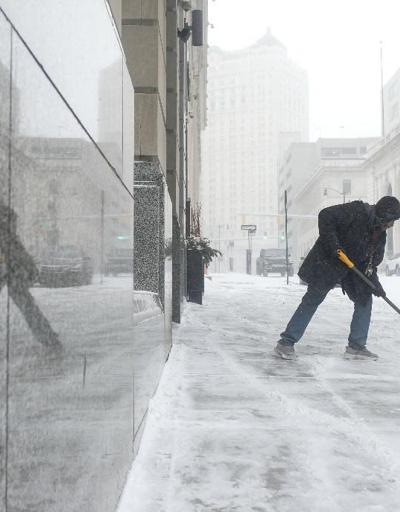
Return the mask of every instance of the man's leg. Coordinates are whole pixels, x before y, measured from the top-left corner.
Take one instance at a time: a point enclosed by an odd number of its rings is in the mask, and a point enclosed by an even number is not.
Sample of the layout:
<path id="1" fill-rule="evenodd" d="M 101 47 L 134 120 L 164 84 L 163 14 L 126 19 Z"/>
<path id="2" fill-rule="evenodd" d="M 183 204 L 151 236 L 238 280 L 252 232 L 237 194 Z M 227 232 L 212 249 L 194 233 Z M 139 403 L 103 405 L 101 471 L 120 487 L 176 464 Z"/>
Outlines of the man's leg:
<path id="1" fill-rule="evenodd" d="M 354 311 L 351 324 L 349 337 L 348 338 L 349 346 L 356 349 L 365 347 L 367 340 L 370 323 L 372 304 L 372 295 L 368 300 L 366 304 L 362 304 L 358 302 L 354 302 Z"/>
<path id="2" fill-rule="evenodd" d="M 61 347 L 61 343 L 56 332 L 52 328 L 49 322 L 35 302 L 35 301 L 28 288 L 23 286 L 19 287 L 15 286 L 9 286 L 9 293 L 15 304 L 20 310 L 37 341 L 46 346 L 53 347 Z"/>
<path id="3" fill-rule="evenodd" d="M 299 341 L 303 335 L 307 327 L 318 307 L 324 300 L 329 290 L 321 290 L 315 287 L 309 286 L 307 292 L 303 297 L 301 302 L 288 324 L 284 332 L 281 333 L 281 338 L 280 343 L 283 344 L 292 345 Z"/>

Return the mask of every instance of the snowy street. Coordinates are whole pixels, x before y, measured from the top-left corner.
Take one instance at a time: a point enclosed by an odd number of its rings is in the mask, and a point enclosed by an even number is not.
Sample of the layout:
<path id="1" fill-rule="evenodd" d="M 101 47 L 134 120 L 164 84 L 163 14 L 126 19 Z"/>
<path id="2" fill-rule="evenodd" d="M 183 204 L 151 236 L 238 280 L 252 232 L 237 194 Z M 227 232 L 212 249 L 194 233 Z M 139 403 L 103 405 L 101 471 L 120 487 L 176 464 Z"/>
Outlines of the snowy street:
<path id="1" fill-rule="evenodd" d="M 187 303 L 183 323 L 174 331 L 174 345 L 156 395 L 152 401 L 141 447 L 133 465 L 118 512 L 349 512 L 382 512 L 398 510 L 400 499 L 400 342 L 399 335 L 400 317 L 382 299 L 375 299 L 368 347 L 381 356 L 378 361 L 345 360 L 343 356 L 352 312 L 352 304 L 339 288 L 332 291 L 317 312 L 301 342 L 297 346 L 298 361 L 282 361 L 273 356 L 272 349 L 306 289 L 293 278 L 290 285 L 281 277 L 260 277 L 237 274 L 218 274 L 207 280 L 203 306 Z M 389 298 L 400 304 L 400 277 L 380 277 Z"/>

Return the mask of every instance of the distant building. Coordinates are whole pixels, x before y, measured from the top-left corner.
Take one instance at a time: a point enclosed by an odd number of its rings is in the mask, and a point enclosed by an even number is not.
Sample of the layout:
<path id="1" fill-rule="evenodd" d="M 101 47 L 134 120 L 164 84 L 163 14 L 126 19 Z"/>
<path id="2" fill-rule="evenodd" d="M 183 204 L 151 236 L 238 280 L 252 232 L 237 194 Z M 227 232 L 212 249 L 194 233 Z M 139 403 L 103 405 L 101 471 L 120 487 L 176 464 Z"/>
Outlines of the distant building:
<path id="1" fill-rule="evenodd" d="M 292 198 L 307 182 L 315 172 L 317 168 L 321 165 L 321 161 L 329 161 L 331 167 L 333 162 L 338 161 L 332 166 L 340 167 L 351 165 L 351 167 L 359 165 L 364 162 L 368 151 L 378 140 L 377 138 L 320 138 L 314 143 L 292 143 L 283 156 L 279 171 L 279 211 L 283 213 L 284 203 L 284 195 L 285 189 L 288 193 L 288 206 L 292 206 Z M 338 183 L 337 186 L 339 195 L 344 191 L 349 190 L 348 195 L 351 194 L 351 183 Z"/>
<path id="2" fill-rule="evenodd" d="M 117 60 L 116 62 L 105 68 L 99 73 L 98 92 L 98 109 L 97 128 L 98 132 L 96 141 L 106 156 L 112 163 L 118 173 L 123 176 L 123 164 L 122 160 L 123 150 L 123 140 L 122 136 L 123 122 L 123 116 L 122 109 L 115 108 L 115 105 L 123 105 L 123 83 L 121 79 L 116 83 L 115 77 L 123 74 L 122 71 L 121 61 Z M 133 178 L 129 185 L 131 190 L 133 186 Z M 132 177 L 134 172 L 130 169 Z"/>
<path id="3" fill-rule="evenodd" d="M 375 202 L 381 197 L 387 195 L 393 195 L 400 199 L 400 133 L 392 132 L 386 138 L 386 140 L 380 140 L 371 150 L 368 155 L 368 158 L 364 166 L 366 172 L 370 178 L 372 192 L 370 201 Z M 397 221 L 392 229 L 388 230 L 388 234 L 386 250 L 386 256 L 389 257 L 400 254 L 400 227 Z"/>
<path id="4" fill-rule="evenodd" d="M 390 79 L 385 85 L 383 90 L 384 106 L 384 134 L 387 138 L 400 131 L 400 68 Z"/>
<path id="5" fill-rule="evenodd" d="M 287 190 L 288 222 L 288 239 L 289 251 L 295 264 L 300 262 L 300 258 L 305 256 L 315 241 L 318 235 L 317 214 L 323 208 L 330 205 L 358 199 L 371 201 L 373 195 L 371 178 L 364 165 L 366 161 L 369 149 L 378 142 L 377 138 L 330 138 L 318 140 L 314 143 L 296 143 L 291 145 L 285 154 L 279 173 L 279 213 L 281 214 L 279 222 L 281 244 L 284 245 L 284 194 Z"/>
<path id="6" fill-rule="evenodd" d="M 241 224 L 257 224 L 257 233 L 253 240 L 254 253 L 262 246 L 276 246 L 278 234 L 276 215 L 278 208 L 278 163 L 284 151 L 290 143 L 308 140 L 308 85 L 306 72 L 288 58 L 286 47 L 269 32 L 255 44 L 242 50 L 228 52 L 215 48 L 210 48 L 209 59 L 208 103 L 208 125 L 203 138 L 203 163 L 201 185 L 201 197 L 204 233 L 226 254 L 222 269 L 245 271 L 244 260 L 248 234 L 241 230 Z M 243 255 L 240 262 L 237 254 Z"/>
<path id="7" fill-rule="evenodd" d="M 14 196 L 14 204 L 19 214 L 18 225 L 21 238 L 32 253 L 38 258 L 51 247 L 62 245 L 76 245 L 95 261 L 95 271 L 100 271 L 100 264 L 106 255 L 100 253 L 100 246 L 107 252 L 124 244 L 132 244 L 130 236 L 128 242 L 120 241 L 128 234 L 131 220 L 124 210 L 118 191 L 118 183 L 105 176 L 103 182 L 97 182 L 98 187 L 93 187 L 92 176 L 101 163 L 97 150 L 85 139 L 71 138 L 19 137 L 15 139 L 12 148 L 14 160 L 18 163 L 19 170 L 14 179 L 17 184 Z M 83 188 L 87 191 L 83 202 L 79 192 Z M 102 243 L 99 243 L 98 234 L 102 229 Z M 104 201 L 104 191 L 107 191 L 107 197 Z"/>

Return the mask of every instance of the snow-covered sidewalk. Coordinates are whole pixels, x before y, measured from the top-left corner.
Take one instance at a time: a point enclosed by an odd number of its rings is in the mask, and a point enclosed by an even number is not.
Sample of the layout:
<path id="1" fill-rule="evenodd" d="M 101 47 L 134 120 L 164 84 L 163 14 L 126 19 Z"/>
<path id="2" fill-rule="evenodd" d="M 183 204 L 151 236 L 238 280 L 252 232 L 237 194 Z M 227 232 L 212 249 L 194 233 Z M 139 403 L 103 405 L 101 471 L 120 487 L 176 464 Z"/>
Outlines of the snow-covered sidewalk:
<path id="1" fill-rule="evenodd" d="M 400 317 L 380 299 L 375 300 L 368 348 L 380 354 L 379 361 L 347 361 L 343 357 L 353 305 L 338 289 L 332 291 L 317 313 L 297 349 L 298 361 L 282 361 L 272 355 L 273 346 L 306 289 L 298 283 L 289 285 L 280 277 L 265 278 L 238 274 L 212 275 L 212 281 L 207 281 L 204 305 L 187 304 L 183 323 L 174 332 L 174 345 L 157 393 L 152 401 L 141 447 L 132 468 L 118 512 L 382 512 L 400 510 Z M 389 297 L 400 303 L 400 277 L 381 278 Z"/>

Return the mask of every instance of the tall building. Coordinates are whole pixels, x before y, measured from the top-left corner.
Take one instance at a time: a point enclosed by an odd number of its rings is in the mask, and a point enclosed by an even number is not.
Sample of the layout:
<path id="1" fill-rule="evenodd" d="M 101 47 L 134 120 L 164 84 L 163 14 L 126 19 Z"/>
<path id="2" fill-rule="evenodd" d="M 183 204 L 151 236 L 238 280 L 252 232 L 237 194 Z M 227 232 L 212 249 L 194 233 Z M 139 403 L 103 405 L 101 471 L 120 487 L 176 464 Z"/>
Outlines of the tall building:
<path id="1" fill-rule="evenodd" d="M 242 224 L 256 224 L 257 231 L 253 239 L 253 249 L 263 246 L 276 246 L 278 231 L 277 217 L 278 205 L 278 164 L 284 151 L 291 142 L 307 141 L 308 135 L 308 85 L 306 72 L 289 59 L 285 46 L 268 31 L 256 44 L 241 50 L 228 52 L 212 47 L 209 54 L 208 105 L 208 126 L 204 133 L 201 193 L 203 232 L 226 254 L 221 269 L 244 271 L 243 260 L 248 234 L 240 229 Z"/>

